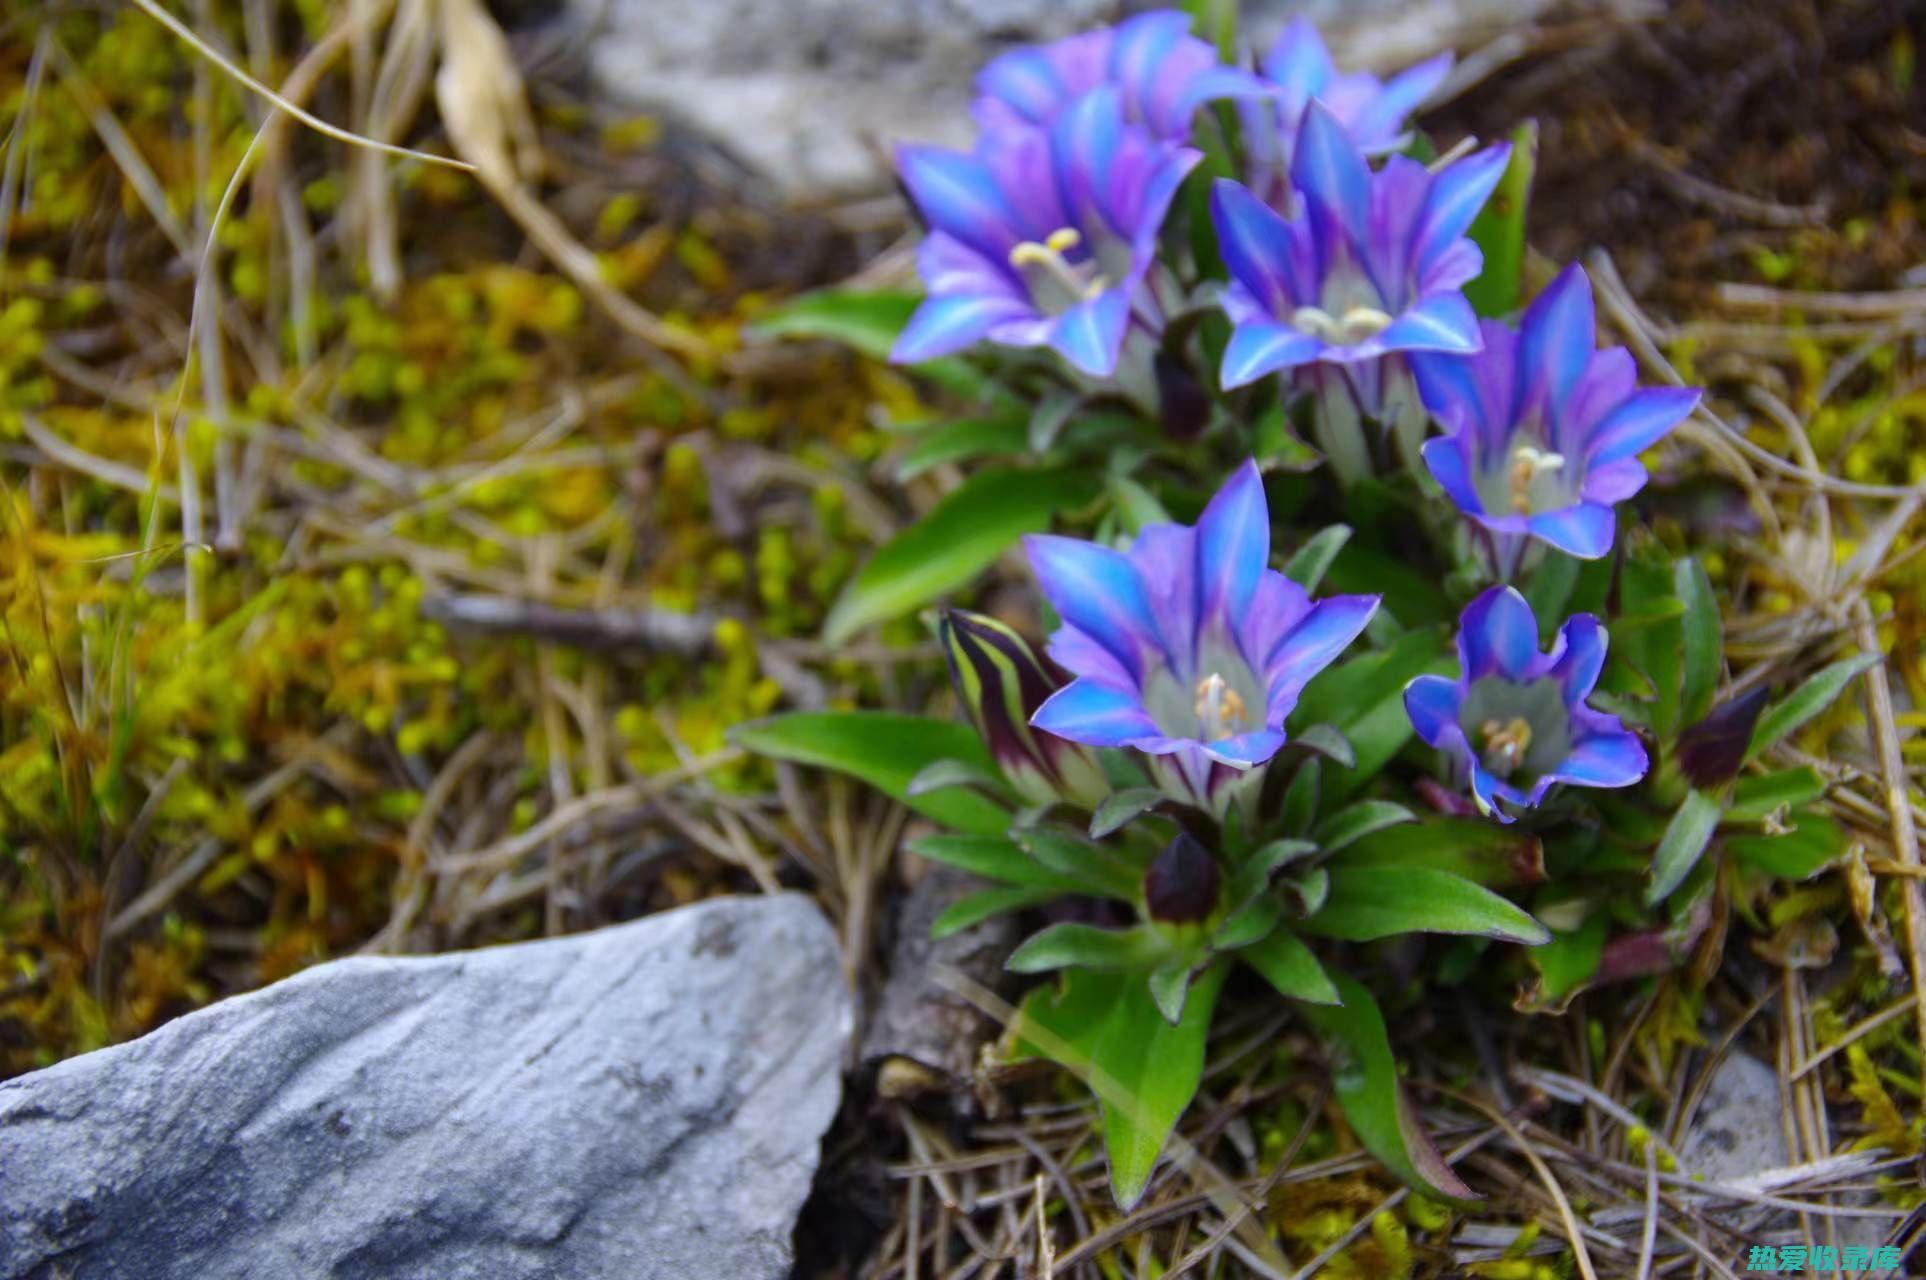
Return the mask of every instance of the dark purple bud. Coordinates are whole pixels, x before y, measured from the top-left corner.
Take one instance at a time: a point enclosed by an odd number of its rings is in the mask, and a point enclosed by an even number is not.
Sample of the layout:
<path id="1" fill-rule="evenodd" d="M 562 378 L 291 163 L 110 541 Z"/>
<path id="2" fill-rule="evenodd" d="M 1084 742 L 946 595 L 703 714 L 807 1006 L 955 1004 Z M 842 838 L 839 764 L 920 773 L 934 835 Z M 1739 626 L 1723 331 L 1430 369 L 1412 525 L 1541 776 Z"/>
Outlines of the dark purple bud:
<path id="1" fill-rule="evenodd" d="M 1704 789 L 1725 783 L 1735 777 L 1743 762 L 1753 731 L 1768 697 L 1768 691 L 1762 686 L 1717 705 L 1704 719 L 1680 733 L 1676 747 L 1676 759 L 1682 773 L 1696 787 Z"/>
<path id="2" fill-rule="evenodd" d="M 1146 906 L 1153 919 L 1166 924 L 1198 923 L 1208 918 L 1218 905 L 1221 875 L 1215 860 L 1204 846 L 1188 833 L 1180 833 L 1153 860 L 1145 876 L 1144 887 Z"/>
<path id="3" fill-rule="evenodd" d="M 1155 357 L 1154 368 L 1158 388 L 1160 417 L 1167 436 L 1178 443 L 1197 439 L 1208 424 L 1211 407 L 1210 400 L 1199 380 L 1184 361 L 1161 350 Z"/>
<path id="4" fill-rule="evenodd" d="M 1033 731 L 1029 718 L 1062 685 L 1016 632 L 991 617 L 951 608 L 940 618 L 939 633 L 957 694 L 1000 769 L 1027 801 L 1047 804 L 1066 797 L 1094 807 L 1110 792 L 1098 765 L 1085 748 L 1050 734 Z"/>

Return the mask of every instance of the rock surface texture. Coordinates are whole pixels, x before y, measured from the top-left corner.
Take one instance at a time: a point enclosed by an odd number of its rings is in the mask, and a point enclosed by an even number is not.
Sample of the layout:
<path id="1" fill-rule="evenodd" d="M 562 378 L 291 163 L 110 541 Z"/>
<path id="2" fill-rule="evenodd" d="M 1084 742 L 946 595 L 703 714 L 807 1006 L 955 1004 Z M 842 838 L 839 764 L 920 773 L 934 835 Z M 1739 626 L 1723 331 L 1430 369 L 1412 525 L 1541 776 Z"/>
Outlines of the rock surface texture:
<path id="1" fill-rule="evenodd" d="M 1097 0 L 562 0 L 569 44 L 586 59 L 590 95 L 619 111 L 666 111 L 722 143 L 784 196 L 803 200 L 887 189 L 892 144 L 906 140 L 967 146 L 972 128 L 968 112 L 972 76 L 988 58 L 1019 44 L 1052 39 L 1107 21 L 1121 9 L 1138 10 L 1175 5 Z M 1454 45 L 1469 49 L 1536 17 L 1551 0 L 1246 0 L 1246 29 L 1259 48 L 1267 48 L 1292 12 L 1304 12 L 1324 26 L 1344 63 L 1382 71 Z"/>
<path id="2" fill-rule="evenodd" d="M 789 1275 L 793 1225 L 817 1166 L 819 1141 L 835 1112 L 852 1015 L 831 930 L 806 897 L 722 898 L 585 935 L 437 957 L 343 959 L 184 1017 L 144 1037 L 0 1085 L 0 1275 L 8 1278 L 441 1280 L 765 1278 Z"/>

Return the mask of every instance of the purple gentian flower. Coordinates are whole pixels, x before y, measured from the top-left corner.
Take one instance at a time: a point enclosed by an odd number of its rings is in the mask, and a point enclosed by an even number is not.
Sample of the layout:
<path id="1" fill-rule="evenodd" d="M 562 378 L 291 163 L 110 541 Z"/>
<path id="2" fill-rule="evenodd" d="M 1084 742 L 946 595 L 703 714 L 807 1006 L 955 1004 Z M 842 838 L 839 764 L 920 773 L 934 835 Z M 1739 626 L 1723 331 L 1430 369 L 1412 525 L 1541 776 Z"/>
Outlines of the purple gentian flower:
<path id="1" fill-rule="evenodd" d="M 1102 86 L 1069 105 L 1047 128 L 1024 126 L 984 137 L 972 154 L 925 146 L 905 146 L 898 151 L 899 172 L 929 231 L 918 252 L 918 268 L 929 294 L 897 341 L 891 359 L 909 364 L 956 352 L 982 339 L 1019 347 L 1051 346 L 1083 372 L 1103 378 L 1113 373 L 1135 307 L 1144 324 L 1161 328 L 1161 313 L 1142 280 L 1154 261 L 1157 237 L 1171 199 L 1201 153 L 1160 139 L 1125 122 L 1117 89 Z"/>
<path id="2" fill-rule="evenodd" d="M 1470 358 L 1418 356 L 1411 360 L 1422 400 L 1449 433 L 1423 445 L 1423 458 L 1435 478 L 1465 515 L 1515 543 L 1514 556 L 1527 534 L 1584 560 L 1599 558 L 1611 547 L 1614 534 L 1613 506 L 1643 488 L 1649 476 L 1637 457 L 1690 413 L 1702 393 L 1693 388 L 1637 388 L 1634 360 L 1624 348 L 1595 349 L 1594 307 L 1588 278 L 1576 264 L 1567 268 L 1524 312 L 1519 330 L 1489 320 L 1482 325 L 1484 350 Z"/>
<path id="3" fill-rule="evenodd" d="M 1131 747 L 1150 754 L 1162 780 L 1174 793 L 1210 805 L 1224 783 L 1269 760 L 1285 742 L 1283 726 L 1306 682 L 1331 662 L 1361 631 L 1379 602 L 1376 596 L 1343 596 L 1312 602 L 1300 586 L 1269 567 L 1270 523 L 1262 482 L 1254 462 L 1245 462 L 1211 501 L 1194 527 L 1165 523 L 1145 526 L 1127 552 L 1080 540 L 1039 534 L 1025 540 L 1041 588 L 1064 622 L 1049 642 L 1049 656 L 1077 678 L 1044 703 L 1031 722 L 1040 729 L 1091 746 Z"/>
<path id="4" fill-rule="evenodd" d="M 1475 352 L 1480 341 L 1477 320 L 1460 288 L 1482 270 L 1482 253 L 1463 234 L 1502 176 L 1510 148 L 1495 145 L 1432 172 L 1409 158 L 1392 155 L 1376 173 L 1335 116 L 1314 101 L 1304 113 L 1291 168 L 1300 209 L 1288 219 L 1233 182 L 1219 179 L 1212 191 L 1212 213 L 1231 279 L 1222 302 L 1235 327 L 1220 369 L 1225 387 L 1237 387 L 1278 371 L 1296 370 L 1299 387 L 1318 393 L 1319 443 L 1347 484 L 1371 470 L 1372 449 L 1362 434 L 1363 419 L 1407 436 L 1412 466 L 1424 426 L 1403 356 L 1413 351 Z"/>
<path id="5" fill-rule="evenodd" d="M 1407 139 L 1406 118 L 1435 91 L 1454 65 L 1451 53 L 1442 53 L 1383 81 L 1366 72 L 1339 73 L 1315 26 L 1302 16 L 1294 18 L 1261 63 L 1261 73 L 1274 92 L 1264 99 L 1245 98 L 1237 103 L 1248 159 L 1247 183 L 1263 200 L 1277 208 L 1289 208 L 1293 199 L 1290 187 L 1294 146 L 1303 116 L 1314 98 L 1330 111 L 1364 153 L 1377 156 L 1395 150 Z"/>
<path id="6" fill-rule="evenodd" d="M 1581 613 L 1565 621 L 1549 654 L 1539 654 L 1537 621 L 1525 599 L 1513 588 L 1500 585 L 1483 592 L 1462 613 L 1457 644 L 1462 669 L 1458 680 L 1425 674 L 1408 682 L 1404 695 L 1407 714 L 1419 737 L 1450 756 L 1461 782 L 1467 777 L 1479 808 L 1505 823 L 1514 820 L 1496 801 L 1523 808 L 1536 806 L 1555 783 L 1615 789 L 1636 783 L 1647 772 L 1647 756 L 1637 737 L 1613 716 L 1585 705 L 1605 662 L 1607 635 L 1595 616 Z"/>
<path id="7" fill-rule="evenodd" d="M 1190 34 L 1191 17 L 1179 11 L 1163 10 L 1139 14 L 1115 26 L 1075 35 L 1049 44 L 1022 47 L 993 59 L 976 77 L 979 97 L 971 109 L 981 127 L 993 132 L 1013 124 L 1048 125 L 1077 98 L 1102 85 L 1116 86 L 1126 118 L 1164 140 L 1187 141 L 1194 112 L 1202 103 L 1220 98 L 1269 94 L 1269 89 L 1255 75 L 1222 64 L 1213 45 Z"/>

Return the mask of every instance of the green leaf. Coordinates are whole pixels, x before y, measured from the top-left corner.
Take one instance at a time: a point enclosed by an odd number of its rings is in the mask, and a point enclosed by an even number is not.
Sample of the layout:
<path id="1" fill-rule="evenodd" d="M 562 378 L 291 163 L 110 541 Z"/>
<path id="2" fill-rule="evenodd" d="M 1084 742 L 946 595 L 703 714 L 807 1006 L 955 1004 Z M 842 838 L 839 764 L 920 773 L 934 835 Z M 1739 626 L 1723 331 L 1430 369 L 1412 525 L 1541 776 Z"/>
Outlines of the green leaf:
<path id="1" fill-rule="evenodd" d="M 1021 944 L 1006 961 L 1006 968 L 1017 973 L 1035 973 L 1070 967 L 1101 969 L 1141 969 L 1164 960 L 1171 948 L 1154 927 L 1143 924 L 1116 931 L 1073 922 L 1050 925 Z"/>
<path id="2" fill-rule="evenodd" d="M 1522 591 L 1541 627 L 1555 632 L 1558 621 L 1570 615 L 1566 607 L 1577 584 L 1583 563 L 1572 556 L 1548 550 L 1543 560 L 1531 575 Z M 1549 635 L 1541 635 L 1541 644 L 1549 642 Z"/>
<path id="3" fill-rule="evenodd" d="M 1089 835 L 1094 839 L 1100 839 L 1113 833 L 1143 814 L 1151 810 L 1168 798 L 1162 790 L 1149 787 L 1139 787 L 1113 793 L 1102 802 L 1093 815 L 1089 828 Z"/>
<path id="4" fill-rule="evenodd" d="M 1016 1028 L 1018 1048 L 1050 1058 L 1082 1076 L 1099 1098 L 1113 1194 L 1119 1206 L 1128 1211 L 1141 1197 L 1170 1134 L 1195 1095 L 1202 1076 L 1206 1035 L 1227 967 L 1217 963 L 1193 980 L 1180 1021 L 1173 1027 L 1159 1012 L 1142 973 L 1066 969 L 1057 988 L 1041 987 L 1023 1002 Z"/>
<path id="5" fill-rule="evenodd" d="M 1359 655 L 1324 670 L 1307 685 L 1291 718 L 1295 725 L 1332 724 L 1350 742 L 1356 758 L 1353 767 L 1325 770 L 1323 792 L 1326 802 L 1338 802 L 1382 769 L 1411 738 L 1413 731 L 1403 703 L 1403 688 L 1416 674 L 1450 669 L 1440 630 L 1428 629 L 1402 634 L 1388 649 Z"/>
<path id="6" fill-rule="evenodd" d="M 1275 930 L 1256 943 L 1242 947 L 1237 954 L 1286 998 L 1315 1004 L 1334 1005 L 1340 1003 L 1339 993 L 1325 970 L 1302 940 L 1286 930 Z"/>
<path id="7" fill-rule="evenodd" d="M 1046 529 L 1056 511 L 1089 501 L 1096 483 L 1086 472 L 1071 469 L 1049 472 L 992 469 L 976 473 L 917 523 L 899 533 L 857 573 L 831 611 L 824 628 L 824 642 L 838 646 L 867 625 L 906 614 L 941 595 L 968 584 L 1023 535 Z"/>
<path id="8" fill-rule="evenodd" d="M 1341 547 L 1325 575 L 1328 592 L 1338 594 L 1382 594 L 1381 610 L 1406 627 L 1425 627 L 1456 619 L 1456 611 L 1436 577 L 1414 569 L 1410 561 L 1373 548 L 1363 547 L 1354 539 Z"/>
<path id="9" fill-rule="evenodd" d="M 1761 775 L 1744 775 L 1736 781 L 1723 818 L 1725 824 L 1757 823 L 1783 807 L 1795 808 L 1809 804 L 1826 794 L 1826 782 L 1810 765 Z"/>
<path id="10" fill-rule="evenodd" d="M 1298 875 L 1284 877 L 1279 880 L 1277 887 L 1286 897 L 1292 900 L 1296 914 L 1300 917 L 1309 917 L 1322 909 L 1329 895 L 1330 875 L 1327 869 L 1320 866 L 1308 870 Z"/>
<path id="11" fill-rule="evenodd" d="M 1651 878 L 1644 897 L 1645 906 L 1652 906 L 1666 898 L 1686 877 L 1701 858 L 1722 814 L 1722 804 L 1716 796 L 1694 789 L 1689 791 L 1667 827 L 1653 856 Z"/>
<path id="12" fill-rule="evenodd" d="M 994 769 L 987 752 L 971 728 L 952 722 L 879 711 L 794 712 L 739 725 L 730 732 L 731 739 L 744 749 L 775 759 L 834 769 L 859 778 L 933 820 L 975 835 L 1001 835 L 1009 825 L 1010 813 L 990 799 L 976 792 L 952 789 L 911 798 L 907 793 L 909 783 L 928 765 L 944 758 L 964 761 L 987 771 Z"/>
<path id="13" fill-rule="evenodd" d="M 1000 773 L 985 769 L 975 762 L 953 759 L 935 760 L 920 770 L 905 787 L 905 796 L 913 798 L 957 788 L 980 787 L 994 793 L 1007 791 L 1007 783 Z"/>
<path id="14" fill-rule="evenodd" d="M 1480 317 L 1507 316 L 1520 306 L 1526 218 L 1536 162 L 1537 128 L 1535 121 L 1528 121 L 1514 129 L 1510 139 L 1512 147 L 1509 163 L 1495 190 L 1467 233 L 1484 254 L 1484 266 L 1479 276 L 1464 287 L 1465 296 Z"/>
<path id="15" fill-rule="evenodd" d="M 1307 834 L 1316 815 L 1322 762 L 1315 756 L 1304 760 L 1293 776 L 1283 796 L 1279 821 L 1282 829 L 1295 834 Z"/>
<path id="16" fill-rule="evenodd" d="M 1526 1008 L 1555 1013 L 1562 1013 L 1571 997 L 1591 981 L 1600 964 L 1609 923 L 1607 913 L 1597 912 L 1582 922 L 1576 930 L 1565 932 L 1553 931 L 1547 944 L 1531 949 L 1528 954 L 1539 975 L 1537 983 L 1524 1002 Z"/>
<path id="17" fill-rule="evenodd" d="M 1749 762 L 1824 711 L 1854 679 L 1882 659 L 1877 653 L 1861 653 L 1822 668 L 1784 699 L 1765 710 L 1755 728 L 1745 759 Z"/>
<path id="18" fill-rule="evenodd" d="M 1131 864 L 1116 849 L 1087 843 L 1055 831 L 1039 829 L 1015 833 L 1017 842 L 1041 864 L 1053 872 L 1076 881 L 1084 892 L 1130 902 L 1137 901 L 1144 868 Z"/>
<path id="19" fill-rule="evenodd" d="M 1284 569 L 1285 576 L 1300 585 L 1307 593 L 1314 594 L 1329 568 L 1352 534 L 1351 528 L 1343 524 L 1334 524 L 1325 528 L 1305 542 L 1288 560 Z"/>
<path id="20" fill-rule="evenodd" d="M 1327 724 L 1315 724 L 1293 735 L 1285 746 L 1301 752 L 1313 753 L 1341 767 L 1350 768 L 1356 765 L 1356 752 L 1346 736 L 1334 726 Z"/>
<path id="21" fill-rule="evenodd" d="M 1416 815 L 1404 805 L 1382 800 L 1365 800 L 1349 806 L 1320 822 L 1312 835 L 1313 841 L 1327 853 L 1336 852 L 1373 833 L 1403 824 L 1416 822 Z"/>
<path id="22" fill-rule="evenodd" d="M 1212 936 L 1212 946 L 1219 951 L 1229 951 L 1248 946 L 1269 934 L 1283 918 L 1283 906 L 1275 894 L 1265 893 L 1249 901 L 1229 914 Z"/>
<path id="23" fill-rule="evenodd" d="M 1542 845 L 1538 838 L 1513 826 L 1466 818 L 1435 817 L 1371 832 L 1334 855 L 1333 864 L 1353 868 L 1399 868 L 1413 866 L 1445 871 L 1494 890 L 1542 883 L 1546 878 Z"/>
<path id="24" fill-rule="evenodd" d="M 1684 643 L 1683 605 L 1674 593 L 1674 575 L 1670 560 L 1649 547 L 1627 556 L 1621 568 L 1621 606 L 1611 627 L 1611 649 L 1615 659 L 1620 657 L 1650 685 L 1649 724 L 1663 741 L 1679 727 Z M 1612 691 L 1624 691 L 1621 685 Z"/>
<path id="25" fill-rule="evenodd" d="M 769 338 L 811 338 L 835 341 L 877 361 L 887 360 L 896 341 L 922 299 L 921 294 L 900 290 L 867 291 L 827 289 L 810 293 L 764 311 L 748 329 L 754 335 Z M 973 395 L 984 387 L 984 376 L 959 359 L 945 358 L 911 367 L 917 372 L 952 391 Z"/>
<path id="26" fill-rule="evenodd" d="M 1080 883 L 1043 866 L 1007 838 L 993 836 L 950 834 L 923 836 L 908 843 L 908 849 L 919 856 L 997 881 L 1065 894 L 1082 892 Z"/>
<path id="27" fill-rule="evenodd" d="M 1511 902 L 1462 877 L 1430 868 L 1402 867 L 1394 874 L 1348 865 L 1330 866 L 1330 893 L 1322 909 L 1302 923 L 1306 931 L 1343 940 L 1366 941 L 1415 932 L 1477 935 L 1530 944 L 1542 943 L 1548 936 L 1543 926 Z"/>
<path id="28" fill-rule="evenodd" d="M 1675 564 L 1675 591 L 1684 608 L 1683 623 L 1683 663 L 1680 722 L 1685 725 L 1697 724 L 1712 707 L 1722 665 L 1723 635 L 1719 609 L 1708 575 L 1697 559 L 1688 557 Z"/>
<path id="29" fill-rule="evenodd" d="M 1040 454 L 1048 451 L 1056 441 L 1065 426 L 1084 402 L 1084 394 L 1065 388 L 1054 388 L 1043 393 L 1034 406 L 1027 425 L 1027 444 L 1031 452 Z"/>
<path id="30" fill-rule="evenodd" d="M 1729 833 L 1724 838 L 1724 849 L 1733 860 L 1749 868 L 1786 880 L 1806 880 L 1846 853 L 1849 841 L 1846 831 L 1839 823 L 1814 807 L 1793 810 L 1788 819 L 1789 831 L 1779 835 Z"/>
<path id="31" fill-rule="evenodd" d="M 1152 971 L 1148 978 L 1147 987 L 1153 1002 L 1166 1022 L 1174 1027 L 1180 1023 L 1194 966 L 1188 959 L 1180 958 L 1169 962 Z"/>
<path id="32" fill-rule="evenodd" d="M 1476 1195 L 1447 1165 L 1426 1133 L 1402 1089 L 1383 1014 L 1371 992 L 1341 972 L 1332 976 L 1341 1005 L 1304 1005 L 1298 1012 L 1324 1037 L 1332 1057 L 1332 1085 L 1349 1126 L 1368 1151 L 1410 1187 L 1458 1201 L 1476 1200 Z"/>
<path id="33" fill-rule="evenodd" d="M 956 420 L 925 430 L 914 439 L 897 464 L 898 481 L 907 481 L 945 463 L 961 462 L 989 455 L 1021 455 L 1027 446 L 1027 424 L 1019 417 L 1005 415 Z"/>
<path id="34" fill-rule="evenodd" d="M 1133 536 L 1148 524 L 1170 523 L 1172 518 L 1155 496 L 1140 483 L 1130 476 L 1111 476 L 1108 483 L 1113 506 L 1125 531 Z"/>
<path id="35" fill-rule="evenodd" d="M 1005 887 L 986 890 L 970 894 L 954 902 L 938 916 L 931 926 L 931 938 L 942 939 L 994 916 L 1019 910 L 1046 902 L 1059 895 L 1057 890 L 1026 887 Z"/>

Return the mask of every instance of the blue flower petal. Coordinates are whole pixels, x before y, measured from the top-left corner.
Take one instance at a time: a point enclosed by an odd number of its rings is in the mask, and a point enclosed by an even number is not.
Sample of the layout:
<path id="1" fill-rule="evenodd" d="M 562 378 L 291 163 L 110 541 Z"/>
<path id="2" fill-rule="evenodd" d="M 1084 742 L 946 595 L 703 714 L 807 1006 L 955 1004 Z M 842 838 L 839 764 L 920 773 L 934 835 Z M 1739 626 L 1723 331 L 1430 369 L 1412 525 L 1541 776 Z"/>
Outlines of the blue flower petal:
<path id="1" fill-rule="evenodd" d="M 1363 243 L 1369 241 L 1370 167 L 1342 124 L 1321 104 L 1314 100 L 1307 108 L 1299 130 L 1292 163 L 1292 182 L 1308 204 L 1332 213 L 1356 242 Z"/>
<path id="2" fill-rule="evenodd" d="M 1077 98 L 1051 125 L 1052 146 L 1059 189 L 1064 206 L 1073 218 L 1084 221 L 1092 209 L 1107 207 L 1099 196 L 1111 172 L 1124 133 L 1125 122 L 1120 95 L 1114 86 L 1104 85 Z"/>
<path id="3" fill-rule="evenodd" d="M 1289 710 L 1306 683 L 1338 657 L 1364 629 L 1380 603 L 1379 596 L 1351 595 L 1331 597 L 1315 602 L 1293 628 L 1277 641 L 1263 663 L 1274 718 Z"/>
<path id="4" fill-rule="evenodd" d="M 1030 309 L 1009 296 L 952 294 L 927 297 L 919 306 L 893 346 L 890 358 L 895 363 L 913 364 L 950 354 L 973 345 L 998 324 L 1030 314 Z"/>
<path id="5" fill-rule="evenodd" d="M 1537 624 L 1529 605 L 1517 590 L 1508 586 L 1491 587 L 1471 602 L 1461 616 L 1458 643 L 1465 681 L 1470 682 L 1496 673 L 1510 680 L 1525 680 L 1533 659 L 1538 656 Z"/>
<path id="6" fill-rule="evenodd" d="M 1502 798 L 1520 807 L 1529 807 L 1530 802 L 1525 795 L 1488 772 L 1481 764 L 1473 763 L 1471 778 L 1472 791 L 1481 811 L 1501 823 L 1511 824 L 1515 819 L 1497 800 Z"/>
<path id="7" fill-rule="evenodd" d="M 1635 392 L 1604 417 L 1592 431 L 1589 462 L 1593 465 L 1634 457 L 1666 435 L 1696 407 L 1702 393 L 1698 389 L 1666 387 L 1644 389 Z"/>
<path id="8" fill-rule="evenodd" d="M 994 58 L 977 75 L 977 91 L 984 96 L 1000 100 L 1024 119 L 1036 123 L 1046 122 L 1069 90 L 1058 74 L 1052 60 L 1042 48 L 1027 45 Z"/>
<path id="9" fill-rule="evenodd" d="M 1650 763 L 1645 749 L 1633 733 L 1621 731 L 1595 734 L 1582 738 L 1567 758 L 1546 779 L 1580 786 L 1610 788 L 1629 786 L 1643 778 Z"/>
<path id="10" fill-rule="evenodd" d="M 1406 118 L 1416 111 L 1448 75 L 1454 63 L 1453 53 L 1444 52 L 1404 70 L 1386 81 L 1369 106 L 1351 124 L 1353 132 L 1363 138 L 1393 137 L 1401 128 Z"/>
<path id="11" fill-rule="evenodd" d="M 1427 440 L 1421 447 L 1421 453 L 1429 471 L 1460 511 L 1474 517 L 1484 515 L 1484 508 L 1469 470 L 1470 427 L 1466 427 L 1451 436 Z"/>
<path id="12" fill-rule="evenodd" d="M 1448 728 L 1457 724 L 1463 697 L 1457 682 L 1438 675 L 1420 675 L 1407 682 L 1403 696 L 1408 718 L 1418 736 L 1432 747 L 1444 747 Z"/>
<path id="13" fill-rule="evenodd" d="M 1590 613 L 1571 616 L 1562 626 L 1555 644 L 1549 673 L 1560 685 L 1565 704 L 1569 709 L 1581 705 L 1596 685 L 1607 655 L 1608 637 L 1597 617 Z"/>
<path id="14" fill-rule="evenodd" d="M 1156 735 L 1159 731 L 1136 694 L 1079 679 L 1053 693 L 1032 716 L 1031 723 L 1034 727 L 1070 740 L 1094 746 L 1120 746 L 1147 735 Z"/>
<path id="15" fill-rule="evenodd" d="M 1270 374 L 1316 360 L 1325 345 L 1317 339 L 1280 323 L 1256 320 L 1236 326 L 1226 347 L 1219 378 L 1226 390 L 1243 386 Z"/>
<path id="16" fill-rule="evenodd" d="M 1288 222 L 1239 183 L 1223 178 L 1212 183 L 1211 210 L 1220 250 L 1233 279 L 1243 286 L 1273 317 L 1284 317 L 1300 302 L 1291 292 L 1292 275 L 1288 258 L 1292 247 Z"/>
<path id="17" fill-rule="evenodd" d="M 1247 611 L 1269 557 L 1271 532 L 1269 514 L 1262 479 L 1254 460 L 1248 459 L 1238 467 L 1205 508 L 1196 525 L 1196 583 L 1200 619 L 1222 618 L 1232 623 Z"/>
<path id="18" fill-rule="evenodd" d="M 1212 759 L 1234 768 L 1247 769 L 1269 760 L 1285 743 L 1286 735 L 1280 731 L 1264 729 L 1201 744 L 1204 752 Z"/>
<path id="19" fill-rule="evenodd" d="M 1615 532 L 1615 519 L 1611 508 L 1589 502 L 1581 502 L 1571 507 L 1531 515 L 1527 522 L 1528 532 L 1554 547 L 1580 559 L 1594 560 L 1603 556 L 1611 547 Z"/>
<path id="20" fill-rule="evenodd" d="M 1649 476 L 1644 466 L 1635 458 L 1626 457 L 1600 465 L 1595 464 L 1585 469 L 1581 495 L 1584 501 L 1609 506 L 1633 497 L 1646 485 Z"/>
<path id="21" fill-rule="evenodd" d="M 975 156 L 942 148 L 923 146 L 901 146 L 897 152 L 897 168 L 904 185 L 930 229 L 948 233 L 997 261 L 1006 257 L 1011 247 L 1021 238 L 1014 229 L 1015 215 L 986 165 Z"/>
<path id="22" fill-rule="evenodd" d="M 1518 362 L 1521 373 L 1528 379 L 1527 397 L 1540 396 L 1561 402 L 1569 395 L 1585 371 L 1597 345 L 1591 286 L 1581 267 L 1575 263 L 1567 267 L 1528 307 L 1522 319 Z"/>
<path id="23" fill-rule="evenodd" d="M 1462 294 L 1451 292 L 1428 297 L 1402 313 L 1378 336 L 1385 350 L 1425 351 L 1474 354 L 1482 347 L 1478 318 Z"/>
<path id="24" fill-rule="evenodd" d="M 1094 377 L 1108 377 L 1115 369 L 1129 319 L 1129 302 L 1121 289 L 1113 289 L 1095 298 L 1078 304 L 1057 317 L 1052 329 L 1051 345 L 1076 367 Z"/>
<path id="25" fill-rule="evenodd" d="M 1317 94 L 1335 74 L 1335 65 L 1315 25 L 1300 14 L 1292 19 L 1264 58 L 1261 69 L 1265 78 L 1284 88 L 1301 101 Z"/>
<path id="26" fill-rule="evenodd" d="M 1040 587 L 1062 618 L 1101 644 L 1138 680 L 1144 675 L 1147 653 L 1157 651 L 1159 631 L 1136 569 L 1122 553 L 1098 544 L 1060 536 L 1037 534 L 1023 540 Z"/>
<path id="27" fill-rule="evenodd" d="M 1459 159 L 1434 175 L 1417 228 L 1414 243 L 1414 256 L 1421 272 L 1433 257 L 1444 250 L 1465 233 L 1501 179 L 1509 159 L 1509 144 L 1500 144 Z"/>

